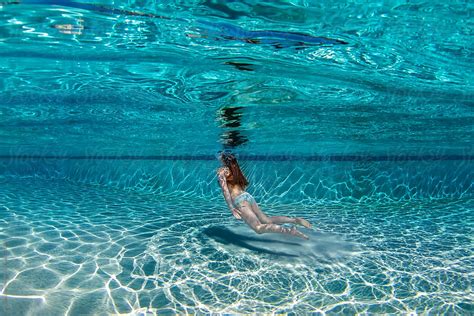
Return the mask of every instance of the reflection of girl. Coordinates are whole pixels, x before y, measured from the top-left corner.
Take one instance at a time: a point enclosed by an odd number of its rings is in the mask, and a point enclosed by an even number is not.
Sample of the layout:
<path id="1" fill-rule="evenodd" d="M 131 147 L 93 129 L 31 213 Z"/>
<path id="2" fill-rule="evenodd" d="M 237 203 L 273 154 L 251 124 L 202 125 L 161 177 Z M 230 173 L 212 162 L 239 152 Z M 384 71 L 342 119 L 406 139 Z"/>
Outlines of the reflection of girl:
<path id="1" fill-rule="evenodd" d="M 253 44 L 264 44 L 271 45 L 277 49 L 293 47 L 298 48 L 302 48 L 315 45 L 333 45 L 348 44 L 343 40 L 314 36 L 302 33 L 270 30 L 250 31 L 229 23 L 215 22 L 199 19 L 197 23 L 199 34 L 186 34 L 190 38 L 210 37 L 214 37 L 230 40 L 235 40 L 242 41 Z M 86 3 L 74 0 L 13 0 L 2 4 L 21 4 L 54 5 L 67 7 L 114 15 L 125 15 L 141 17 L 171 20 L 171 18 L 156 14 L 138 11 L 132 11 L 101 5 L 90 3 Z M 83 29 L 70 31 L 71 25 L 66 24 L 55 27 L 66 34 L 80 34 Z M 187 19 L 175 18 L 176 21 L 187 22 Z M 80 27 L 71 26 L 75 29 Z"/>
<path id="2" fill-rule="evenodd" d="M 269 217 L 262 212 L 258 206 L 255 200 L 245 189 L 248 183 L 240 168 L 234 155 L 227 153 L 223 153 L 220 157 L 224 167 L 219 168 L 217 172 L 220 185 L 222 189 L 225 199 L 235 218 L 242 219 L 258 234 L 267 233 L 277 233 L 286 234 L 308 239 L 307 236 L 299 231 L 294 227 L 290 229 L 279 225 L 286 223 L 297 224 L 310 229 L 311 225 L 308 221 L 301 218 L 292 218 L 284 216 L 275 216 Z"/>

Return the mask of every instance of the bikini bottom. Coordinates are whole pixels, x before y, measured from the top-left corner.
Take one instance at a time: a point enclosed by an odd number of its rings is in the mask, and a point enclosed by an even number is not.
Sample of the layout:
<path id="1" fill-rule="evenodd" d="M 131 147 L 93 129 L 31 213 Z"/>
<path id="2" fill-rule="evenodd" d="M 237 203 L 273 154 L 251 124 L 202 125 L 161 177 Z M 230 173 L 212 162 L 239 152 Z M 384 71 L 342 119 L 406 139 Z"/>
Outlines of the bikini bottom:
<path id="1" fill-rule="evenodd" d="M 252 195 L 247 192 L 244 192 L 240 194 L 233 200 L 233 203 L 236 208 L 240 208 L 241 204 L 245 201 L 249 202 L 251 204 L 255 203 L 255 200 Z"/>

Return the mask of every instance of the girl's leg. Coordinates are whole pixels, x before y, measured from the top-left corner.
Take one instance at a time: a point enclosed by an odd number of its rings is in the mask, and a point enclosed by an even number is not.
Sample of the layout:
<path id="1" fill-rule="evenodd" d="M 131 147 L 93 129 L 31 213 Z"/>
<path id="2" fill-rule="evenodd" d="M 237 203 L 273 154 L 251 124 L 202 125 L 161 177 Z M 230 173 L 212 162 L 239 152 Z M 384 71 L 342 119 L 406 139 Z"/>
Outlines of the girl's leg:
<path id="1" fill-rule="evenodd" d="M 260 208 L 254 199 L 253 200 L 253 197 L 251 201 L 248 201 L 248 205 L 252 211 L 258 219 L 262 224 L 271 224 L 272 222 L 270 218 L 266 214 L 262 212 Z"/>
<path id="2" fill-rule="evenodd" d="M 296 222 L 296 218 L 292 218 L 284 216 L 273 216 L 269 217 L 270 221 L 275 224 L 283 224 L 287 223 L 292 224 L 297 224 Z"/>
<path id="3" fill-rule="evenodd" d="M 295 224 L 303 226 L 307 228 L 311 228 L 311 224 L 307 221 L 301 218 L 293 218 L 285 216 L 273 216 L 269 217 L 261 211 L 261 210 L 256 202 L 252 202 L 254 203 L 251 203 L 252 210 L 255 214 L 261 223 L 268 224 L 283 224 L 287 223 L 291 224 Z"/>
<path id="4" fill-rule="evenodd" d="M 288 228 L 275 224 L 260 224 L 254 229 L 258 234 L 269 233 L 277 233 L 286 234 L 298 237 L 305 239 L 309 239 L 308 236 L 299 231 L 294 227 L 290 228 Z"/>
<path id="5" fill-rule="evenodd" d="M 252 206 L 249 202 L 245 201 L 245 202 L 241 203 L 240 208 L 242 218 L 257 234 L 270 233 L 277 233 L 290 235 L 298 237 L 305 239 L 308 239 L 308 237 L 294 228 L 288 228 L 272 223 L 262 223 L 254 212 Z"/>

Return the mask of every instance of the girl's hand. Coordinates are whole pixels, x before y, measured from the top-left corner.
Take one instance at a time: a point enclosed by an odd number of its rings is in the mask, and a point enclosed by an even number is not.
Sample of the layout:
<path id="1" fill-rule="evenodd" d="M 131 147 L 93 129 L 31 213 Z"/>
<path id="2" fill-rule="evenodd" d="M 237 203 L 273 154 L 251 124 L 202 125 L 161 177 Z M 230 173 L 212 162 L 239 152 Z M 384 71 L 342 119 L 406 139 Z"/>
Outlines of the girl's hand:
<path id="1" fill-rule="evenodd" d="M 221 167 L 217 170 L 217 174 L 220 176 L 225 176 L 225 177 L 230 175 L 230 172 L 228 168 L 226 167 Z"/>
<path id="2" fill-rule="evenodd" d="M 236 219 L 241 220 L 242 218 L 241 219 L 241 214 L 239 210 L 235 208 L 234 208 L 231 210 L 233 215 Z"/>

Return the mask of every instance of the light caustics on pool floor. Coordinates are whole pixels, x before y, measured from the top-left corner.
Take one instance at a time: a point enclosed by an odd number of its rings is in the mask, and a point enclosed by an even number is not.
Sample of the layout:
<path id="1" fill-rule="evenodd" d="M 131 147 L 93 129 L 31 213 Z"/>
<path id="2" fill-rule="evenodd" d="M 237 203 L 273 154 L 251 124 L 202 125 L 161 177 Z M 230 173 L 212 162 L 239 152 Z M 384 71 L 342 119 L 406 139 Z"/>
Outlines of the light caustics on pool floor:
<path id="1" fill-rule="evenodd" d="M 99 315 L 137 313 L 297 313 L 391 313 L 474 314 L 473 276 L 474 195 L 472 129 L 473 72 L 472 9 L 463 1 L 413 3 L 401 0 L 367 3 L 363 1 L 258 1 L 153 1 L 0 0 L 0 129 L 0 315 Z M 314 223 L 310 241 L 255 234 L 228 213 L 216 183 L 214 152 L 229 148 L 240 154 L 242 165 L 251 183 L 249 190 L 268 213 L 302 216 Z"/>
<path id="2" fill-rule="evenodd" d="M 450 313 L 467 314 L 473 312 L 472 276 L 473 270 L 473 199 L 469 197 L 380 203 L 354 203 L 328 202 L 309 207 L 298 203 L 261 205 L 272 213 L 306 217 L 316 226 L 309 241 L 270 235 L 256 235 L 226 212 L 223 202 L 214 198 L 210 201 L 198 196 L 175 196 L 155 195 L 63 180 L 5 177 L 1 181 L 0 233 L 2 260 L 0 272 L 0 310 L 8 315 L 89 315 L 100 315 L 135 312 L 182 313 L 322 312 L 427 313 Z"/>

